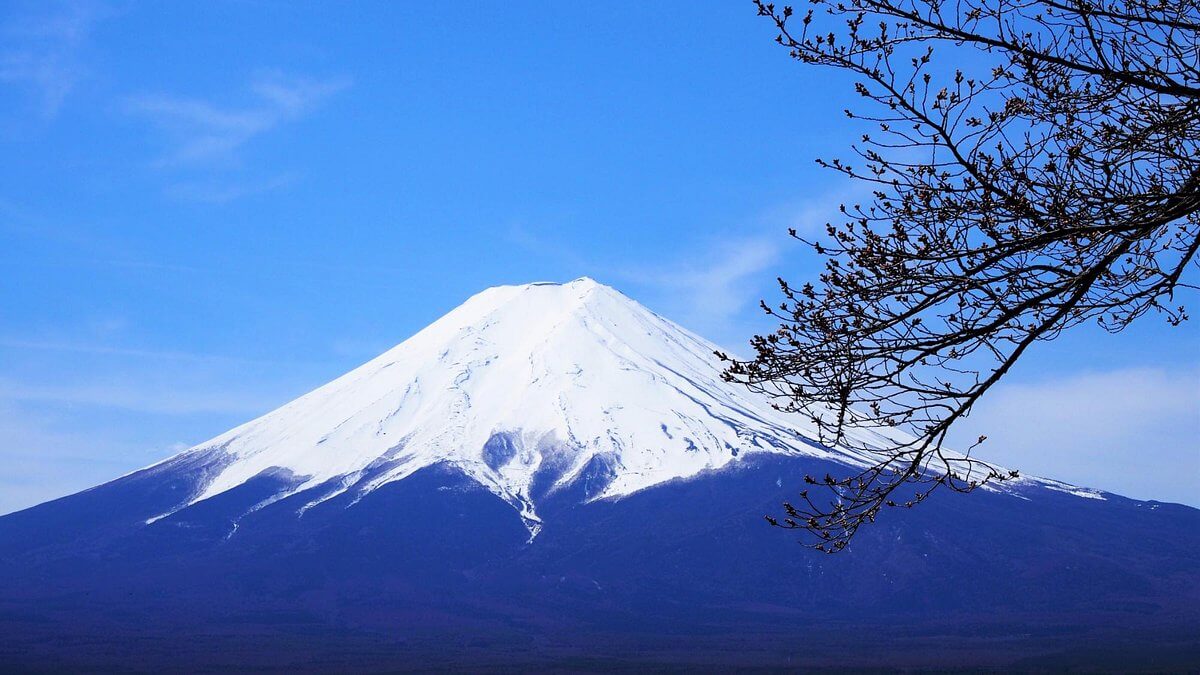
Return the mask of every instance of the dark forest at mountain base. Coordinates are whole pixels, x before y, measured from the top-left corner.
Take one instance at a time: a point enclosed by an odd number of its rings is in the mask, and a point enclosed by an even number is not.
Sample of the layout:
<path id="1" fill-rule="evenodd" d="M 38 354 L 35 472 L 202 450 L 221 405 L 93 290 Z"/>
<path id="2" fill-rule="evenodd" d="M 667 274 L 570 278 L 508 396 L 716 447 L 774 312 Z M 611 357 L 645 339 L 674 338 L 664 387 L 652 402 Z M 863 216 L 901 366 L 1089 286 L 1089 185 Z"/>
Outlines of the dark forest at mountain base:
<path id="1" fill-rule="evenodd" d="M 791 536 L 763 525 L 761 515 L 821 464 L 794 458 L 762 457 L 727 470 L 666 484 L 619 499 L 582 503 L 582 486 L 568 487 L 539 506 L 547 524 L 532 543 L 515 509 L 445 464 L 354 499 L 352 491 L 297 514 L 313 495 L 300 493 L 245 515 L 245 507 L 278 490 L 280 476 L 265 476 L 217 498 L 146 526 L 143 521 L 185 469 L 167 466 L 0 519 L 0 656 L 9 668 L 355 670 L 564 668 L 649 670 L 709 666 L 781 668 L 958 667 L 1176 670 L 1199 665 L 1200 510 L 1121 498 L 1087 499 L 1034 485 L 1017 492 L 938 496 L 921 509 L 893 515 L 861 535 L 849 552 L 830 557 L 799 547 Z"/>

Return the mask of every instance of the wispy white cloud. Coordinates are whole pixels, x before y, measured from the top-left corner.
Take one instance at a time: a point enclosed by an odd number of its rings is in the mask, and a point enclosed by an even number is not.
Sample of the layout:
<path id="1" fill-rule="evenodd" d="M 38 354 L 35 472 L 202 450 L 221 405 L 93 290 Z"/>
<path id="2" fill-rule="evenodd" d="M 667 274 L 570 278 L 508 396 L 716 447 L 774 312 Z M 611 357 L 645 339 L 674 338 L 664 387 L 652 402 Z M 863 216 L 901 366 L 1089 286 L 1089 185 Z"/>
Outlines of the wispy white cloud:
<path id="1" fill-rule="evenodd" d="M 741 321 L 741 314 L 758 303 L 764 290 L 774 279 L 769 270 L 780 261 L 786 238 L 782 232 L 775 235 L 715 239 L 681 257 L 650 266 L 630 267 L 616 272 L 616 276 L 650 290 L 666 314 L 700 333 L 717 340 L 742 332 L 732 328 Z"/>
<path id="2" fill-rule="evenodd" d="M 246 105 L 223 104 L 203 99 L 163 94 L 147 94 L 128 98 L 125 107 L 129 113 L 145 119 L 170 137 L 171 148 L 156 164 L 163 167 L 203 164 L 235 157 L 237 151 L 253 139 L 306 114 L 330 96 L 350 85 L 347 79 L 315 79 L 283 75 L 277 72 L 259 74 L 249 85 L 252 102 Z"/>
<path id="3" fill-rule="evenodd" d="M 111 13 L 108 7 L 102 3 L 77 0 L 63 3 L 41 3 L 31 6 L 31 11 L 8 17 L 0 31 L 4 38 L 5 47 L 0 50 L 0 82 L 29 88 L 36 95 L 42 114 L 49 117 L 57 113 L 69 95 L 86 75 L 87 69 L 80 54 L 95 24 Z"/>
<path id="4" fill-rule="evenodd" d="M 757 309 L 760 301 L 772 302 L 778 295 L 776 280 L 781 276 L 793 282 L 815 277 L 818 272 L 813 260 L 804 256 L 804 247 L 788 236 L 787 231 L 794 228 L 803 238 L 823 237 L 825 224 L 843 219 L 838 207 L 843 203 L 852 204 L 870 194 L 863 187 L 849 182 L 832 189 L 816 190 L 798 199 L 774 205 L 747 219 L 743 234 L 712 237 L 681 248 L 664 259 L 618 269 L 615 276 L 647 288 L 671 317 L 722 345 L 732 353 L 742 353 L 751 335 L 758 331 L 773 329 L 773 322 Z"/>
<path id="5" fill-rule="evenodd" d="M 838 224 L 846 221 L 846 215 L 840 212 L 840 207 L 844 205 L 851 208 L 871 197 L 870 186 L 853 180 L 837 184 L 834 188 L 815 190 L 797 199 L 783 202 L 766 209 L 759 217 L 760 221 L 787 228 L 795 229 L 800 236 L 809 239 L 825 236 L 825 226 L 830 223 Z"/>
<path id="6" fill-rule="evenodd" d="M 1003 382 L 977 405 L 976 410 L 955 430 L 960 444 L 983 433 L 990 437 L 981 452 L 994 461 L 1040 475 L 1138 497 L 1179 501 L 1200 506 L 1200 368 L 1170 369 L 1143 367 L 1081 373 L 1043 380 Z"/>

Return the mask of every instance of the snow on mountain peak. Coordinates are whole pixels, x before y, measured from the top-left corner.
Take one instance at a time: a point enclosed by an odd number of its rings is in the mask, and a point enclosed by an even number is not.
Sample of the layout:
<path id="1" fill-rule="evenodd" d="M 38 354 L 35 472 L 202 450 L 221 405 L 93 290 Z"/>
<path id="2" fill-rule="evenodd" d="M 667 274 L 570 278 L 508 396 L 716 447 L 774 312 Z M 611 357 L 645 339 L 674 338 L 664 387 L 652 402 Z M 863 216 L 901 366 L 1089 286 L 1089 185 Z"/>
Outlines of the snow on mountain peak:
<path id="1" fill-rule="evenodd" d="M 517 508 L 536 533 L 538 498 L 584 476 L 592 486 L 589 498 L 619 497 L 658 484 L 726 466 L 754 452 L 809 454 L 853 462 L 851 457 L 821 449 L 797 433 L 799 419 L 774 411 L 767 400 L 722 380 L 714 346 L 609 287 L 583 277 L 567 283 L 535 283 L 486 289 L 397 346 L 339 378 L 267 414 L 187 451 L 212 456 L 212 478 L 191 503 L 222 493 L 266 471 L 286 470 L 298 481 L 292 492 L 331 482 L 366 492 L 437 463 L 450 463 Z"/>

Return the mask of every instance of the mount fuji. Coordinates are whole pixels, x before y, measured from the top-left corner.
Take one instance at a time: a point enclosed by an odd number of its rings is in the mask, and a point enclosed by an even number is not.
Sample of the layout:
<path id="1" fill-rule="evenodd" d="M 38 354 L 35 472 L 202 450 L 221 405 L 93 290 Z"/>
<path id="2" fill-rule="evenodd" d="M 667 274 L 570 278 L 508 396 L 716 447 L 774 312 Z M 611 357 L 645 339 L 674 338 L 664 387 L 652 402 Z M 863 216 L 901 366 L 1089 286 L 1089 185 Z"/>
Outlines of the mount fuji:
<path id="1" fill-rule="evenodd" d="M 917 510 L 886 514 L 836 557 L 815 554 L 762 522 L 809 474 L 846 473 L 870 458 L 819 443 L 804 421 L 774 410 L 767 400 L 720 378 L 715 346 L 606 286 L 586 278 L 563 284 L 540 283 L 486 289 L 412 337 L 345 375 L 261 417 L 147 468 L 77 494 L 0 518 L 0 667 L 33 670 L 320 670 L 519 669 L 551 665 L 568 670 L 781 667 L 1179 668 L 1200 665 L 1200 510 L 1136 499 L 1029 477 L 972 495 L 937 495 Z"/>
<path id="2" fill-rule="evenodd" d="M 514 507 L 534 536 L 543 524 L 536 505 L 541 499 L 582 479 L 590 499 L 619 498 L 659 484 L 727 466 L 743 453 L 763 452 L 836 458 L 768 404 L 720 378 L 714 346 L 609 288 L 584 277 L 571 283 L 497 287 L 480 293 L 410 339 L 342 377 L 262 417 L 204 443 L 167 462 L 188 460 L 207 477 L 197 492 L 151 522 L 235 488 L 271 470 L 289 485 L 267 502 L 323 486 L 301 512 L 350 490 L 358 498 L 433 465 L 446 463 Z"/>

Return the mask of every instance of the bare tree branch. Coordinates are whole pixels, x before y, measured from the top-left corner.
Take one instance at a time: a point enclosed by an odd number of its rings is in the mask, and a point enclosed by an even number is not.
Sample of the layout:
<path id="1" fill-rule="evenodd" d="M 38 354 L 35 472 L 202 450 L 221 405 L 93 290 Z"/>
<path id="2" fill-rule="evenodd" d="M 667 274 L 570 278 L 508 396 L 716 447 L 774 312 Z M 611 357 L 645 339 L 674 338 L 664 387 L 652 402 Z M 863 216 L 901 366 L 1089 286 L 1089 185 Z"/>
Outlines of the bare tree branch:
<path id="1" fill-rule="evenodd" d="M 855 476 L 807 479 L 827 491 L 823 497 L 804 491 L 771 524 L 806 531 L 813 547 L 830 552 L 844 549 L 862 524 L 873 521 L 884 506 L 914 507 L 939 487 L 965 492 L 1015 475 L 943 446 L 949 430 L 1033 345 L 1087 321 L 1116 333 L 1151 311 L 1176 325 L 1188 318 L 1175 296 L 1187 271 L 1196 269 L 1200 235 L 1200 0 L 813 0 L 805 15 L 756 0 L 759 13 L 774 22 L 778 41 L 801 63 L 833 67 L 851 74 L 869 111 L 845 114 L 879 129 L 853 146 L 860 166 L 834 158 L 819 164 L 874 186 L 870 204 L 843 206 L 846 222 L 827 226 L 824 239 L 798 238 L 827 260 L 819 280 L 797 288 L 779 279 L 782 300 L 762 308 L 782 324 L 776 332 L 754 338 L 755 359 L 729 362 L 725 377 L 776 397 L 778 408 L 808 416 L 824 443 L 858 449 L 879 459 Z M 954 55 L 957 69 L 935 60 L 935 48 Z"/>

